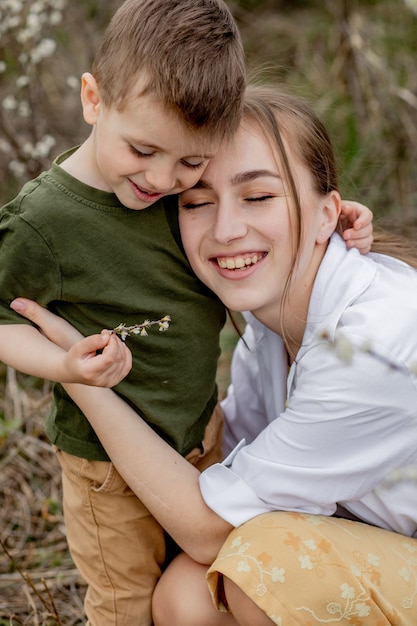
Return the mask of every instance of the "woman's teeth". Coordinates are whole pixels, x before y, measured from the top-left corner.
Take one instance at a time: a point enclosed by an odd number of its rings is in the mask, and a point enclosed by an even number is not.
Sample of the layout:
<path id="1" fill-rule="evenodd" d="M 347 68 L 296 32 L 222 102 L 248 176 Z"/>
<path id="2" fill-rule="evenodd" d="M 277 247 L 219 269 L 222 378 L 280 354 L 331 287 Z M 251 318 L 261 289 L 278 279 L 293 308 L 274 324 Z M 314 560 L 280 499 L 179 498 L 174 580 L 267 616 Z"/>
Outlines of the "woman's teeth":
<path id="1" fill-rule="evenodd" d="M 234 269 L 247 269 L 248 266 L 256 264 L 264 255 L 259 255 L 255 254 L 245 258 L 241 257 L 231 258 L 217 258 L 218 265 L 222 268 L 231 270 Z"/>

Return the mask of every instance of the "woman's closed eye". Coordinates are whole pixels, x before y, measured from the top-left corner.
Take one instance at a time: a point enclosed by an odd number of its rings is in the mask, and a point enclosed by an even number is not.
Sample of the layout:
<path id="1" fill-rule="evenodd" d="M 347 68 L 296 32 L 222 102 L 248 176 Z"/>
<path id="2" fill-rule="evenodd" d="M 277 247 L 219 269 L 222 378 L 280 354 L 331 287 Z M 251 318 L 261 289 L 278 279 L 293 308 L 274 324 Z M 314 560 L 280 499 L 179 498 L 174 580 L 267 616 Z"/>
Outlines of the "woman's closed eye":
<path id="1" fill-rule="evenodd" d="M 185 210 L 191 210 L 200 208 L 208 206 L 214 204 L 213 200 L 209 198 L 197 198 L 195 199 L 185 199 L 181 202 L 180 207 Z M 263 194 L 245 195 L 241 201 L 253 204 L 260 203 L 264 203 L 275 200 L 278 196 L 278 194 L 265 193 Z"/>
<path id="2" fill-rule="evenodd" d="M 207 199 L 208 200 L 203 200 L 189 201 L 181 202 L 180 207 L 181 209 L 186 210 L 191 210 L 196 209 L 213 204 L 213 202 Z"/>
<path id="3" fill-rule="evenodd" d="M 254 203 L 259 202 L 263 202 L 274 199 L 278 196 L 274 194 L 262 194 L 260 195 L 256 195 L 245 197 L 245 201 L 248 202 Z"/>

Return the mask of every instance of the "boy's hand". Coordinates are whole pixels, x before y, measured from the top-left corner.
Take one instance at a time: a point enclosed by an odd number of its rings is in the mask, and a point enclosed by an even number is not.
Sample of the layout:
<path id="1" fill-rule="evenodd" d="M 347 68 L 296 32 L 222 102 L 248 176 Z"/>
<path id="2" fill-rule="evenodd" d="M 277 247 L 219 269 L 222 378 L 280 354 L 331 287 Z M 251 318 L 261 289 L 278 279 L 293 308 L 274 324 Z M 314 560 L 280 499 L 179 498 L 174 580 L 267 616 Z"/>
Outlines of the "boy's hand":
<path id="1" fill-rule="evenodd" d="M 34 323 L 46 338 L 67 351 L 63 358 L 63 373 L 61 382 L 77 382 L 89 385 L 104 387 L 112 387 L 121 381 L 131 369 L 132 359 L 130 350 L 112 331 L 104 331 L 100 334 L 85 338 L 73 327 L 67 322 L 35 302 L 25 298 L 17 298 L 10 304 L 11 308 Z"/>
<path id="2" fill-rule="evenodd" d="M 89 336 L 74 344 L 67 353 L 64 359 L 64 364 L 71 381 L 99 387 L 113 387 L 126 377 L 132 367 L 132 356 L 128 347 L 111 331 L 103 330 L 101 334 Z"/>
<path id="3" fill-rule="evenodd" d="M 343 229 L 343 237 L 348 248 L 355 247 L 363 254 L 369 253 L 373 240 L 373 227 L 372 225 L 373 215 L 372 211 L 364 205 L 353 201 L 342 201 L 342 206 L 340 218 L 340 222 Z"/>

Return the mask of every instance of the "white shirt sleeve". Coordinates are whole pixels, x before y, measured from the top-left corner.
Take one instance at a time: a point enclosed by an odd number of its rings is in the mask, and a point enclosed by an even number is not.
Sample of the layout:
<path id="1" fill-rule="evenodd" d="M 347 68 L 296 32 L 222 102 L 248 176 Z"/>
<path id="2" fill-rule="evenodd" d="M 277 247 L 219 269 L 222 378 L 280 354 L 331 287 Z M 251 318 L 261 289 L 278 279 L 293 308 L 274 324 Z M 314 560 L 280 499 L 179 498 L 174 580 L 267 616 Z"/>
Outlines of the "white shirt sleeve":
<path id="1" fill-rule="evenodd" d="M 258 514 L 273 510 L 289 510 L 328 515 L 334 514 L 337 502 L 354 502 L 369 494 L 391 471 L 416 458 L 417 424 L 416 416 L 417 398 L 416 379 L 402 372 L 387 370 L 386 365 L 359 351 L 352 365 L 346 364 L 325 345 L 315 344 L 292 369 L 293 376 L 287 408 L 248 445 L 239 448 L 223 462 L 205 470 L 200 477 L 201 490 L 206 503 L 223 518 L 237 526 Z M 348 508 L 354 513 L 354 505 Z"/>

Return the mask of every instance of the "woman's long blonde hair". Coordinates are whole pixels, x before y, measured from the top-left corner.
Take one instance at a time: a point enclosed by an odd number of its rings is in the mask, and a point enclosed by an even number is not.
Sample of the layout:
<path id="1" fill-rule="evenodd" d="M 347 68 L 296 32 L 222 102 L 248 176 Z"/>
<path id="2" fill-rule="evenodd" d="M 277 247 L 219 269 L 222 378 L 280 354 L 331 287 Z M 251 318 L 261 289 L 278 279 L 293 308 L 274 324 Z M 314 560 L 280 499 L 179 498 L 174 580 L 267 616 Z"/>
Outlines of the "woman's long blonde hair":
<path id="1" fill-rule="evenodd" d="M 291 169 L 290 160 L 286 150 L 284 140 L 296 158 L 308 169 L 311 174 L 315 191 L 322 196 L 334 190 L 338 190 L 338 179 L 335 155 L 329 135 L 323 124 L 308 104 L 301 98 L 289 93 L 277 86 L 264 86 L 248 85 L 246 92 L 243 113 L 243 119 L 258 127 L 279 157 L 295 208 L 291 215 L 295 234 L 292 244 L 292 264 L 285 286 L 281 306 L 281 314 L 283 314 L 285 302 L 288 298 L 289 288 L 301 245 L 303 224 L 299 193 Z M 417 269 L 417 250 L 411 241 L 386 231 L 375 229 L 372 251 L 395 257 L 409 264 Z M 289 338 L 282 327 L 282 337 L 287 346 Z"/>

